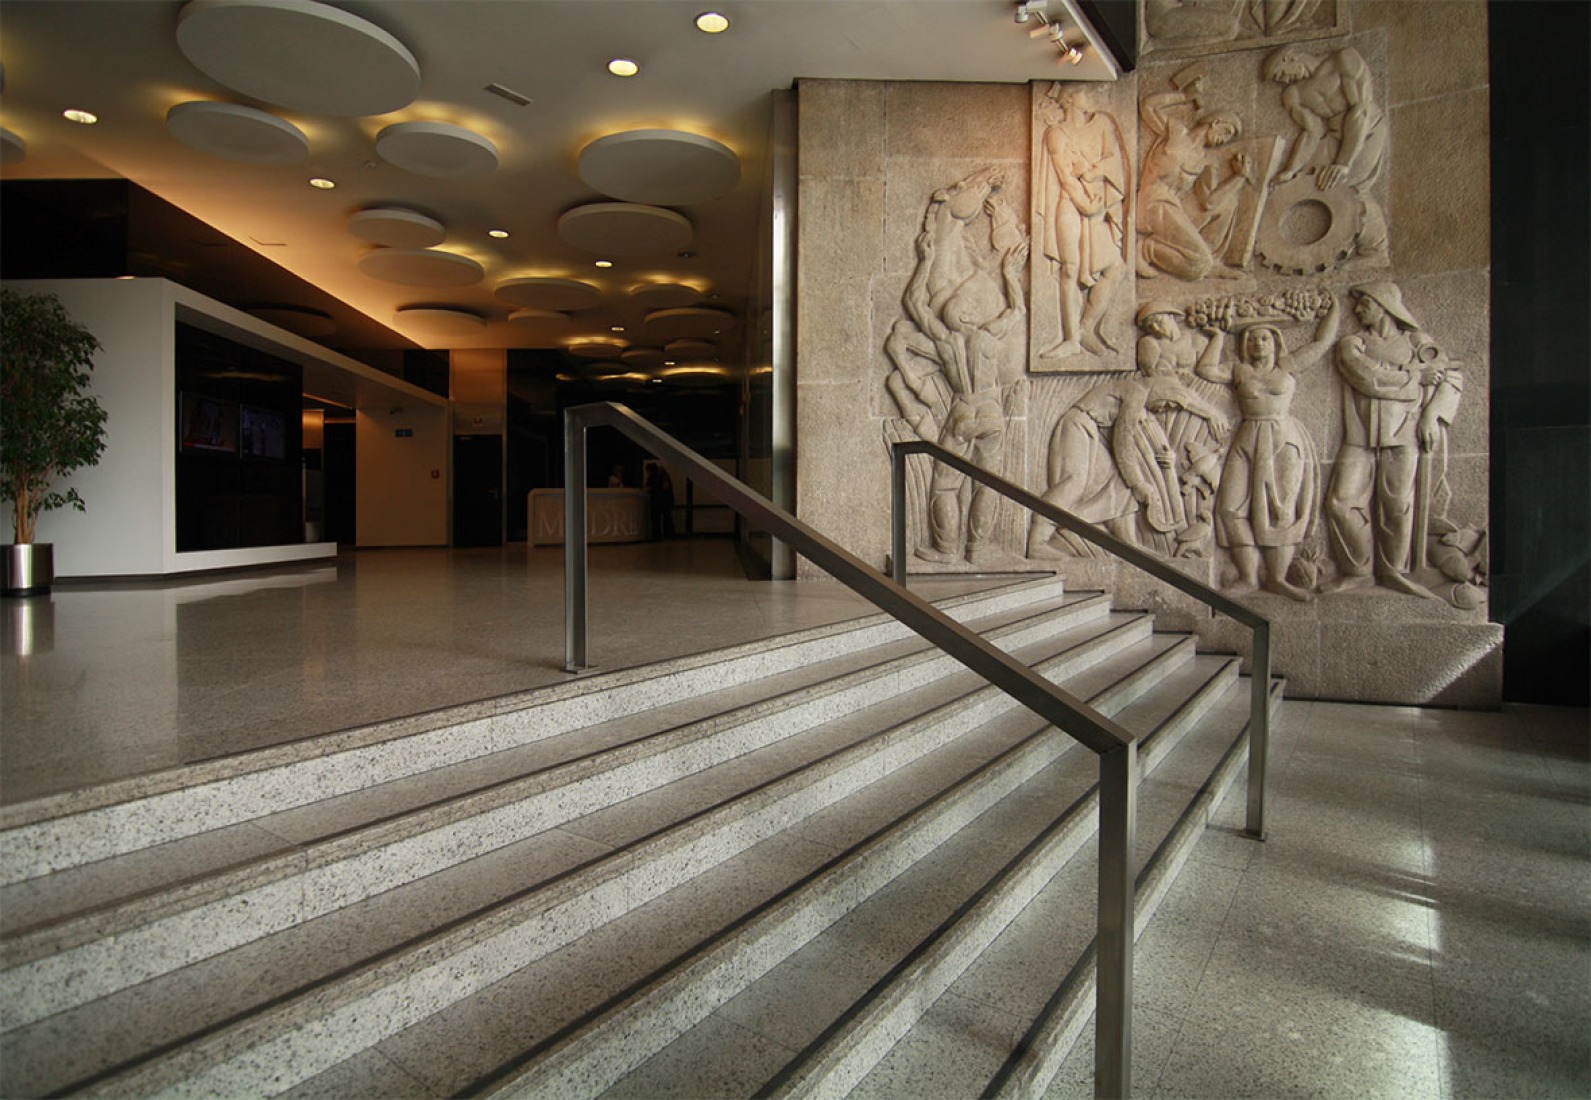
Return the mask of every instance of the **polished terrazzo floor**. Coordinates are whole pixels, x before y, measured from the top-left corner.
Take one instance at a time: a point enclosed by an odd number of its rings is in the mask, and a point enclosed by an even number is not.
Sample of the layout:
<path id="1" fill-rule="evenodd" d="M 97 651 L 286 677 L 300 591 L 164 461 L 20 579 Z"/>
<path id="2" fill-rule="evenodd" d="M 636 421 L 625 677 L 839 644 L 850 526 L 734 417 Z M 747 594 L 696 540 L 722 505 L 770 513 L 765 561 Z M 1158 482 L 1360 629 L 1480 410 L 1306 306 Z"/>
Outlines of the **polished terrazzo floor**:
<path id="1" fill-rule="evenodd" d="M 1230 798 L 1138 947 L 1135 1085 L 1140 1096 L 1591 1097 L 1591 784 L 1585 709 L 1512 708 L 1486 713 L 1290 701 L 1277 722 L 1269 839 L 1261 845 L 1240 837 L 1241 791 Z M 480 551 L 390 550 L 346 555 L 331 563 L 147 584 L 62 584 L 48 600 L 5 601 L 0 669 L 0 801 L 7 802 L 564 680 L 561 553 L 522 547 Z M 603 668 L 620 668 L 866 613 L 856 599 L 831 583 L 747 583 L 726 542 L 704 541 L 593 549 L 591 656 Z M 1054 1096 L 1090 1095 L 1092 1048 L 1085 1036 L 1051 1091 Z M 979 583 L 912 581 L 930 597 Z M 958 1005 L 944 1004 L 942 1016 L 952 1026 Z"/>

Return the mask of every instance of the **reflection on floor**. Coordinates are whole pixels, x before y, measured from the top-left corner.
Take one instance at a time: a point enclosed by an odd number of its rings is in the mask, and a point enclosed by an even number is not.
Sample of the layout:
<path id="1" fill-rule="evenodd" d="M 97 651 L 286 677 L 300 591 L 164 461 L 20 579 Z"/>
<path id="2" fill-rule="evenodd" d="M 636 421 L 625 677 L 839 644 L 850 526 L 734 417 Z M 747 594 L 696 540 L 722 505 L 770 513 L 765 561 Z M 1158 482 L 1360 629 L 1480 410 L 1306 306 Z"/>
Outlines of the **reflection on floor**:
<path id="1" fill-rule="evenodd" d="M 1269 840 L 1243 840 L 1240 785 L 1138 946 L 1135 1087 L 1140 1096 L 1582 1097 L 1591 1095 L 1591 775 L 1586 710 L 1521 708 L 1475 713 L 1289 701 L 1276 728 Z M 564 679 L 561 553 L 518 546 L 498 551 L 367 551 L 323 565 L 150 584 L 61 585 L 49 600 L 5 601 L 0 669 L 0 801 L 9 802 Z M 867 609 L 835 584 L 744 582 L 727 542 L 678 542 L 661 546 L 593 547 L 591 657 L 605 668 L 623 667 L 863 614 Z M 1092 1048 L 1084 1038 L 1051 1095 L 1091 1095 Z M 989 582 L 913 581 L 930 597 Z"/>

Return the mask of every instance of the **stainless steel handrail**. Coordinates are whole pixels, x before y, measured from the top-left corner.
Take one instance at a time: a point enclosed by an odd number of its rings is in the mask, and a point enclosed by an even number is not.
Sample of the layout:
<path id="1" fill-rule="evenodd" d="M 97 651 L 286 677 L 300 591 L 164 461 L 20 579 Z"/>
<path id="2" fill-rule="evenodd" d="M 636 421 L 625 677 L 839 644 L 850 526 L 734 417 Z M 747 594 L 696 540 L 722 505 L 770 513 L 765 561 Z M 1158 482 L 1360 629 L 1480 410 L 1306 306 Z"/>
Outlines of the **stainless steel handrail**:
<path id="1" fill-rule="evenodd" d="M 905 486 L 906 457 L 921 453 L 949 466 L 1149 574 L 1252 629 L 1253 635 L 1251 678 L 1246 833 L 1256 839 L 1263 839 L 1270 726 L 1269 692 L 1271 676 L 1270 621 L 1248 607 L 1167 565 L 1164 561 L 980 467 L 933 442 L 911 439 L 891 444 L 891 482 L 892 575 L 901 586 L 906 583 Z"/>
<path id="2" fill-rule="evenodd" d="M 1100 765 L 1095 1096 L 1114 1097 L 1130 1095 L 1134 882 L 1133 868 L 1138 760 L 1133 734 L 916 596 L 898 580 L 887 578 L 629 409 L 609 402 L 575 406 L 565 410 L 565 575 L 566 669 L 573 672 L 588 670 L 587 430 L 601 425 L 617 429 L 691 477 L 701 487 L 1004 692 L 1099 755 Z"/>

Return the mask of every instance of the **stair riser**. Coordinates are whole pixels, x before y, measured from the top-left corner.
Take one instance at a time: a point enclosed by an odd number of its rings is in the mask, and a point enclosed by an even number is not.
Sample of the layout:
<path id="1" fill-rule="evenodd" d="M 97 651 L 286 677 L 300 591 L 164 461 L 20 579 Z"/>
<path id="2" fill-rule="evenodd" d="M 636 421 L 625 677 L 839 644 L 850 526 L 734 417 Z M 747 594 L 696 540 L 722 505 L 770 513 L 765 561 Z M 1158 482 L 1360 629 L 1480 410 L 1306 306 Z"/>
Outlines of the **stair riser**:
<path id="1" fill-rule="evenodd" d="M 901 765 L 951 741 L 1011 706 L 1002 699 L 968 708 L 953 721 L 901 739 L 894 761 L 871 759 L 783 799 L 772 799 L 753 816 L 738 815 L 682 845 L 675 842 L 664 855 L 626 857 L 605 881 L 570 884 L 557 891 L 564 899 L 553 905 L 537 898 L 535 913 L 502 912 L 456 938 L 465 944 L 429 944 L 422 955 L 375 966 L 358 980 L 305 998 L 282 1012 L 204 1041 L 170 1061 L 115 1079 L 114 1092 L 140 1094 L 180 1083 L 183 1095 L 269 1094 L 331 1067 L 354 1050 L 378 1043 L 453 1001 L 463 999 L 825 807 Z M 1039 755 L 982 801 L 946 812 L 945 832 L 911 836 L 904 856 L 881 845 L 855 878 L 834 880 L 815 895 L 838 910 L 818 922 L 812 936 L 859 903 L 858 880 L 884 884 L 1068 747 L 1060 738 L 1040 738 Z M 815 920 L 793 903 L 796 921 Z M 293 1066 L 293 1082 L 282 1077 L 283 1066 Z"/>
<path id="2" fill-rule="evenodd" d="M 413 775 L 661 705 L 910 636 L 912 632 L 892 621 L 841 631 L 828 628 L 809 639 L 770 647 L 738 647 L 751 651 L 715 662 L 695 658 L 679 671 L 640 678 L 619 676 L 614 687 L 576 685 L 575 694 L 555 701 L 512 709 L 435 730 L 233 776 L 78 813 L 70 813 L 71 797 L 60 798 L 64 815 L 0 832 L 0 883 L 14 882 L 103 859 Z M 959 601 L 944 608 L 953 618 L 968 619 L 1008 611 L 1058 589 L 1059 585 L 990 594 L 987 598 Z"/>
<path id="3" fill-rule="evenodd" d="M 796 733 L 860 707 L 934 682 L 960 667 L 949 657 L 922 654 L 891 661 L 892 673 L 853 675 L 849 687 L 818 693 L 817 698 L 792 706 L 776 701 L 752 709 L 759 721 L 739 725 L 714 719 L 702 724 L 718 736 L 701 736 L 670 752 L 641 757 L 629 764 L 570 784 L 566 774 L 591 768 L 585 761 L 525 784 L 545 789 L 527 798 L 516 788 L 498 794 L 507 804 L 371 848 L 381 837 L 363 834 L 338 841 L 315 854 L 316 866 L 306 868 L 303 854 L 284 857 L 208 884 L 221 898 L 151 924 L 143 906 L 127 906 L 118 925 L 111 913 L 5 944 L 6 960 L 30 995 L 0 1006 L 0 1030 L 9 1030 L 204 959 L 425 876 Z M 1025 642 L 1040 639 L 1058 627 L 1027 626 L 1007 632 Z M 1091 658 L 1087 647 L 1068 661 L 1068 668 Z M 413 831 L 420 823 L 405 821 L 402 830 Z M 176 907 L 171 900 L 156 900 L 162 908 Z M 1107 639 L 1102 653 L 1120 643 Z"/>

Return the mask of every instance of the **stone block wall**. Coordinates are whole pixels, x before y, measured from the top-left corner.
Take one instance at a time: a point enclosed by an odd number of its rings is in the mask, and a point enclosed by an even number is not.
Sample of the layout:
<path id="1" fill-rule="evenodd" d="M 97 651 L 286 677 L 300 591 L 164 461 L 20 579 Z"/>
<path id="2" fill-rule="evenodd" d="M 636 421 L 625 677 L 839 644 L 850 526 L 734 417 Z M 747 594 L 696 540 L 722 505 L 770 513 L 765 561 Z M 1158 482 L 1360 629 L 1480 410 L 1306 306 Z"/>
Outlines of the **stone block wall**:
<path id="1" fill-rule="evenodd" d="M 1114 84 L 986 85 L 804 81 L 798 90 L 800 152 L 797 349 L 797 506 L 801 517 L 882 568 L 888 547 L 888 440 L 932 438 L 1254 606 L 1277 624 L 1276 665 L 1298 697 L 1488 706 L 1500 700 L 1501 629 L 1487 620 L 1489 187 L 1485 4 L 1321 1 L 1281 4 L 1177 5 L 1147 0 L 1140 13 L 1140 68 Z M 920 459 L 907 487 L 913 571 L 1060 572 L 1076 587 L 1111 586 L 1123 606 L 1152 607 L 1167 626 L 1199 630 L 1210 644 L 1242 649 L 1243 635 L 1177 595 Z"/>

